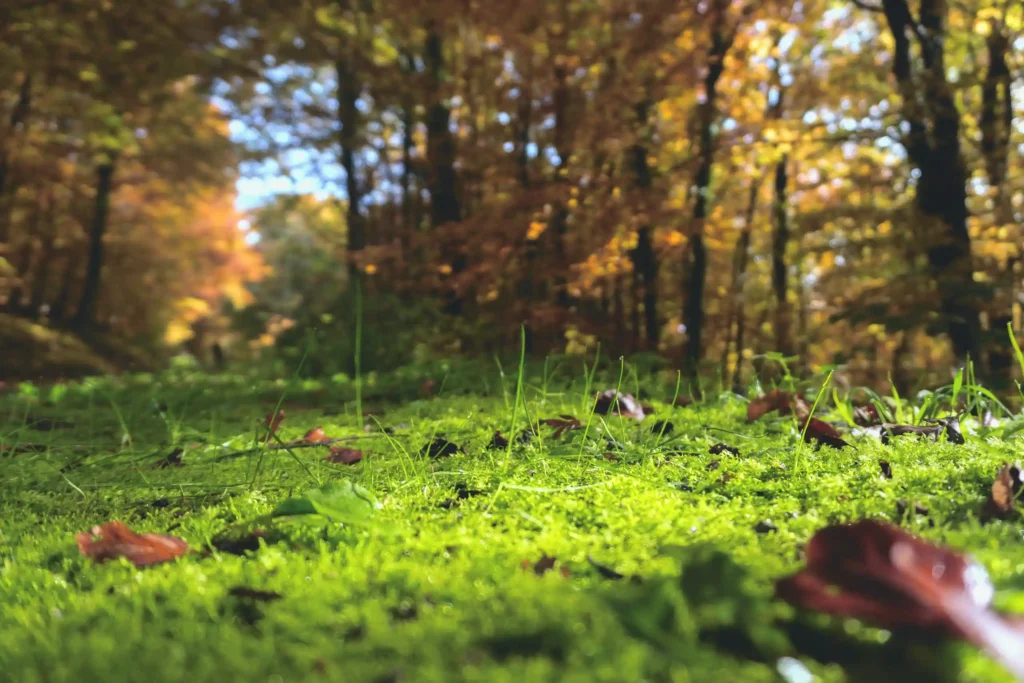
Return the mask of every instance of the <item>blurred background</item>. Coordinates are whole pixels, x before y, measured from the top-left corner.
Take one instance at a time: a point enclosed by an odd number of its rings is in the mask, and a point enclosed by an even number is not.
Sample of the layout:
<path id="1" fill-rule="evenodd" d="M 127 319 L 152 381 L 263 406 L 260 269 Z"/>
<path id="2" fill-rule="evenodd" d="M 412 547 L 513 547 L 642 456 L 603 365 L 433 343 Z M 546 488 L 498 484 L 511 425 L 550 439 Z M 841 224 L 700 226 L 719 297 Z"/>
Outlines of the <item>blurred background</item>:
<path id="1" fill-rule="evenodd" d="M 1024 168 L 1024 5 L 1017 0 L 490 0 L 132 0 L 4 1 L 0 7 L 0 379 L 11 381 L 160 367 L 184 352 L 211 369 L 244 362 L 267 373 L 353 374 L 358 336 L 362 371 L 385 370 L 431 358 L 517 354 L 522 342 L 531 355 L 626 355 L 741 386 L 774 357 L 805 373 L 840 364 L 851 382 L 907 388 L 949 381 L 952 364 L 970 355 L 985 381 L 1008 386 L 1016 362 L 1006 326 L 1019 329 Z"/>

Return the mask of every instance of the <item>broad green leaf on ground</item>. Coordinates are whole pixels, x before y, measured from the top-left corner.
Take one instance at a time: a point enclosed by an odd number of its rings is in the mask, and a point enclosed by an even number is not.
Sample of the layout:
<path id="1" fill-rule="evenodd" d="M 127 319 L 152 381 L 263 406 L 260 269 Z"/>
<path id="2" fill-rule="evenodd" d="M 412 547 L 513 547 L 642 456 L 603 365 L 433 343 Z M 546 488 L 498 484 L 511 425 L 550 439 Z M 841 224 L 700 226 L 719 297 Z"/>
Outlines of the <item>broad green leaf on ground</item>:
<path id="1" fill-rule="evenodd" d="M 343 479 L 327 484 L 322 487 L 306 491 L 303 495 L 286 499 L 270 514 L 272 518 L 297 516 L 317 514 L 336 521 L 351 523 L 369 520 L 381 506 L 374 495 L 366 488 L 347 479 Z"/>

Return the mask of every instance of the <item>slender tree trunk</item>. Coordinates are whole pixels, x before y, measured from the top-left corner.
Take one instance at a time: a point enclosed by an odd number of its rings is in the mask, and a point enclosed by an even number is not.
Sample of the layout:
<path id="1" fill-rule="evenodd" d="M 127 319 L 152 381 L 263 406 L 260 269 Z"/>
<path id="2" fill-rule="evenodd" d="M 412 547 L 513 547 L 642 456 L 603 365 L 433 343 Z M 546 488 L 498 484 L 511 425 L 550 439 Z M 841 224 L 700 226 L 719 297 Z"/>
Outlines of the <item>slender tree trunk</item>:
<path id="1" fill-rule="evenodd" d="M 455 141 L 450 131 L 450 110 L 443 98 L 442 88 L 445 81 L 442 40 L 436 26 L 430 25 L 428 30 L 425 53 L 430 83 L 430 90 L 436 99 L 428 109 L 427 132 L 428 163 L 430 168 L 431 219 L 434 229 L 461 220 L 461 207 L 459 199 L 455 166 L 456 152 Z M 451 259 L 452 273 L 457 274 L 466 268 L 466 258 L 457 244 L 449 240 L 445 247 L 445 256 Z M 453 291 L 449 297 L 446 310 L 451 315 L 460 315 L 464 304 L 458 293 Z"/>
<path id="2" fill-rule="evenodd" d="M 520 84 L 516 110 L 517 114 L 515 138 L 517 167 L 517 179 L 520 189 L 525 192 L 531 187 L 528 148 L 530 140 L 533 111 L 532 80 L 531 76 L 526 76 Z M 522 322 L 524 327 L 525 349 L 527 353 L 533 353 L 535 334 L 529 316 L 536 298 L 535 270 L 539 255 L 539 245 L 537 240 L 526 240 L 523 250 L 525 264 L 519 286 L 520 305 L 523 309 Z M 532 74 L 532 63 L 528 69 Z"/>
<path id="3" fill-rule="evenodd" d="M 554 90 L 552 95 L 554 114 L 554 146 L 559 158 L 555 173 L 554 185 L 561 190 L 567 187 L 566 177 L 569 154 L 569 126 L 568 107 L 569 93 L 566 66 L 556 59 L 554 70 Z M 569 265 L 567 255 L 566 244 L 568 212 L 565 205 L 565 199 L 560 196 L 554 203 L 550 221 L 551 233 L 553 243 L 554 269 L 553 285 L 556 306 L 567 309 L 570 305 L 570 299 L 567 289 L 566 271 Z"/>
<path id="4" fill-rule="evenodd" d="M 11 143 L 19 129 L 23 126 L 31 107 L 32 83 L 32 75 L 26 72 L 23 77 L 17 100 L 12 110 L 4 140 L 0 140 L 0 245 L 7 243 L 10 238 L 10 221 L 16 189 L 10 182 L 9 174 L 12 155 Z"/>
<path id="5" fill-rule="evenodd" d="M 412 98 L 407 94 L 403 96 L 401 109 L 403 130 L 402 145 L 402 172 L 401 176 L 402 196 L 402 211 L 405 230 L 407 234 L 411 234 L 418 226 L 418 221 L 414 220 L 412 189 L 413 166 L 412 153 L 414 142 L 413 136 L 415 123 L 414 104 Z M 403 55 L 403 68 L 407 77 L 411 79 L 415 71 L 414 58 L 406 51 Z"/>
<path id="6" fill-rule="evenodd" d="M 726 374 L 731 338 L 731 328 L 734 320 L 736 326 L 735 345 L 737 360 L 733 373 L 732 384 L 735 390 L 739 383 L 742 371 L 745 318 L 745 309 L 743 292 L 751 242 L 753 221 L 756 214 L 760 182 L 760 178 L 752 178 L 744 221 L 743 229 L 737 242 L 733 263 L 732 281 L 730 289 L 731 299 L 727 323 L 727 337 L 721 363 L 721 373 L 723 380 Z"/>
<path id="7" fill-rule="evenodd" d="M 359 121 L 359 114 L 356 104 L 362 88 L 352 61 L 345 56 L 337 58 L 335 64 L 339 121 L 340 126 L 339 137 L 342 164 L 346 177 L 348 247 L 350 283 L 354 283 L 361 278 L 361 272 L 355 258 L 366 246 L 365 226 L 361 209 L 362 193 L 355 165 L 355 151 Z"/>
<path id="8" fill-rule="evenodd" d="M 38 318 L 41 312 L 50 278 L 51 267 L 54 256 L 57 236 L 55 196 L 51 190 L 47 195 L 45 218 L 46 231 L 43 240 L 41 252 L 33 275 L 29 306 L 27 312 L 32 318 Z"/>
<path id="9" fill-rule="evenodd" d="M 687 340 L 684 352 L 684 371 L 689 378 L 696 379 L 702 355 L 702 341 L 704 317 L 704 297 L 707 274 L 707 255 L 704 239 L 704 224 L 708 214 L 708 201 L 714 157 L 714 137 L 712 128 L 717 115 L 717 84 L 724 70 L 725 57 L 736 34 L 727 34 L 725 27 L 726 0 L 717 0 L 712 10 L 715 14 L 712 30 L 712 42 L 704 79 L 704 99 L 699 108 L 698 116 L 700 145 L 698 168 L 695 179 L 696 197 L 693 214 L 693 225 L 689 239 L 690 249 L 690 271 L 685 291 L 683 319 L 686 328 Z"/>
<path id="10" fill-rule="evenodd" d="M 103 240 L 106 232 L 110 200 L 112 192 L 116 160 L 113 156 L 96 168 L 97 185 L 93 208 L 93 217 L 89 237 L 88 257 L 85 278 L 79 305 L 74 321 L 75 328 L 87 328 L 93 325 L 99 297 L 104 255 Z"/>
<path id="11" fill-rule="evenodd" d="M 907 0 L 883 0 L 882 5 L 894 42 L 893 71 L 900 88 L 904 104 L 903 114 L 910 129 L 903 143 L 912 161 L 919 171 L 916 205 L 921 215 L 931 220 L 934 232 L 926 252 L 931 273 L 938 286 L 939 305 L 955 354 L 962 359 L 969 355 L 978 359 L 980 343 L 980 324 L 976 299 L 970 238 L 967 226 L 966 188 L 967 172 L 960 145 L 960 116 L 953 91 L 947 79 L 943 51 L 947 5 L 944 0 L 920 0 L 920 20 L 913 19 Z M 923 74 L 915 79 L 910 40 L 913 35 L 920 46 Z"/>
<path id="12" fill-rule="evenodd" d="M 988 67 L 982 83 L 982 108 L 980 117 L 981 147 L 989 181 L 996 193 L 996 213 L 1002 223 L 1013 219 L 1005 186 L 1008 163 L 1009 146 L 1013 117 L 1011 83 L 1012 77 L 1006 58 L 1010 43 L 1001 26 L 993 29 L 987 39 L 988 57 Z"/>
<path id="13" fill-rule="evenodd" d="M 788 283 L 786 253 L 789 237 L 787 198 L 788 176 L 787 172 L 788 156 L 784 154 L 776 165 L 774 179 L 774 194 L 772 216 L 773 227 L 772 240 L 772 285 L 776 300 L 775 331 L 775 350 L 785 356 L 792 355 L 790 336 L 791 328 L 791 307 L 788 300 Z"/>
<path id="14" fill-rule="evenodd" d="M 644 225 L 637 230 L 637 245 L 631 254 L 637 286 L 641 292 L 644 311 L 645 347 L 649 350 L 657 350 L 660 334 L 660 326 L 657 309 L 658 299 L 657 283 L 658 273 L 658 261 L 653 246 L 652 226 Z M 653 183 L 651 170 L 648 161 L 649 152 L 646 144 L 641 141 L 649 137 L 647 132 L 649 112 L 651 104 L 648 100 L 643 100 L 636 107 L 636 114 L 639 130 L 637 134 L 638 142 L 631 148 L 635 186 L 643 196 L 645 210 L 650 201 L 650 193 Z"/>

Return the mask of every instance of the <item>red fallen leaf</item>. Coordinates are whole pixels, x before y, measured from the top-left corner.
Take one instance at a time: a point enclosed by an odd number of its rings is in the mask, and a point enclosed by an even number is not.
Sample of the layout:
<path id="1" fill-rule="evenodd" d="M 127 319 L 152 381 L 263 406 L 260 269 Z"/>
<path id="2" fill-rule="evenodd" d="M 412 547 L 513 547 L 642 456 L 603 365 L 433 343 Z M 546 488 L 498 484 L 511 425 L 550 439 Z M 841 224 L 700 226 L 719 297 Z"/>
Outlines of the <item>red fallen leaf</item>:
<path id="1" fill-rule="evenodd" d="M 579 420 L 571 415 L 562 415 L 557 418 L 552 418 L 541 420 L 541 424 L 557 428 L 552 437 L 556 439 L 561 437 L 564 432 L 580 429 L 582 425 Z"/>
<path id="2" fill-rule="evenodd" d="M 318 426 L 306 432 L 306 433 L 303 437 L 303 442 L 311 444 L 317 444 L 324 443 L 330 440 L 321 427 Z"/>
<path id="3" fill-rule="evenodd" d="M 184 462 L 180 459 L 183 452 L 183 448 L 174 448 L 168 455 L 154 463 L 151 467 L 155 469 L 163 469 L 171 467 L 184 467 Z"/>
<path id="4" fill-rule="evenodd" d="M 521 564 L 524 570 L 532 569 L 536 575 L 540 576 L 553 569 L 557 561 L 555 557 L 548 556 L 544 553 L 536 563 L 531 563 L 529 559 L 524 559 Z M 558 572 L 564 577 L 568 577 L 569 571 L 567 567 L 561 567 Z"/>
<path id="5" fill-rule="evenodd" d="M 501 434 L 500 431 L 496 431 L 488 447 L 492 449 L 502 449 L 507 448 L 509 444 L 508 439 Z"/>
<path id="6" fill-rule="evenodd" d="M 880 460 L 879 463 L 880 469 L 883 477 L 887 479 L 892 479 L 893 475 L 891 465 L 887 460 Z"/>
<path id="7" fill-rule="evenodd" d="M 330 447 L 329 454 L 325 459 L 330 462 L 349 465 L 357 463 L 361 461 L 364 455 L 362 450 L 340 447 Z"/>
<path id="8" fill-rule="evenodd" d="M 684 407 L 692 405 L 694 403 L 694 399 L 689 396 L 680 395 L 675 397 L 673 401 L 673 406 L 678 407 Z"/>
<path id="9" fill-rule="evenodd" d="M 112 521 L 92 528 L 89 533 L 80 533 L 76 535 L 76 542 L 81 552 L 86 556 L 98 562 L 124 557 L 139 567 L 165 562 L 184 555 L 189 549 L 188 544 L 182 539 L 167 535 L 152 533 L 136 534 L 121 521 Z"/>
<path id="10" fill-rule="evenodd" d="M 436 393 L 436 381 L 429 378 L 422 382 L 420 389 L 420 394 L 424 397 L 433 397 Z"/>
<path id="11" fill-rule="evenodd" d="M 803 399 L 795 393 L 779 389 L 774 389 L 763 395 L 754 399 L 748 404 L 747 415 L 748 422 L 753 422 L 769 412 L 778 411 L 780 415 L 787 415 L 794 412 L 800 417 L 806 417 L 809 412 Z"/>
<path id="12" fill-rule="evenodd" d="M 860 407 L 853 408 L 853 419 L 855 424 L 862 427 L 877 425 L 882 424 L 875 405 L 868 405 Z"/>
<path id="13" fill-rule="evenodd" d="M 627 417 L 631 417 L 638 420 L 643 420 L 646 416 L 643 408 L 632 395 L 622 393 L 613 389 L 598 393 L 594 412 L 601 415 L 614 414 Z"/>
<path id="14" fill-rule="evenodd" d="M 268 413 L 264 423 L 267 430 L 265 441 L 269 442 L 278 429 L 285 418 L 285 413 L 283 409 L 279 409 L 274 413 Z"/>
<path id="15" fill-rule="evenodd" d="M 995 517 L 1004 518 L 1012 513 L 1015 509 L 1016 499 L 1024 485 L 1024 476 L 1019 465 L 1011 465 L 1004 462 L 991 488 L 990 494 L 984 512 L 986 517 Z"/>
<path id="16" fill-rule="evenodd" d="M 804 430 L 804 441 L 808 443 L 815 442 L 829 446 L 833 448 L 842 448 L 850 445 L 842 439 L 840 432 L 826 422 L 809 416 L 802 426 Z"/>
<path id="17" fill-rule="evenodd" d="M 1008 617 L 990 609 L 993 588 L 985 569 L 968 557 L 949 549 L 933 545 L 894 526 L 873 520 L 864 520 L 854 524 L 831 526 L 818 531 L 806 546 L 806 568 L 776 583 L 776 596 L 800 608 L 860 619 L 890 630 L 903 629 L 966 640 L 988 652 L 1020 680 L 1024 680 L 1024 624 L 1019 617 Z"/>

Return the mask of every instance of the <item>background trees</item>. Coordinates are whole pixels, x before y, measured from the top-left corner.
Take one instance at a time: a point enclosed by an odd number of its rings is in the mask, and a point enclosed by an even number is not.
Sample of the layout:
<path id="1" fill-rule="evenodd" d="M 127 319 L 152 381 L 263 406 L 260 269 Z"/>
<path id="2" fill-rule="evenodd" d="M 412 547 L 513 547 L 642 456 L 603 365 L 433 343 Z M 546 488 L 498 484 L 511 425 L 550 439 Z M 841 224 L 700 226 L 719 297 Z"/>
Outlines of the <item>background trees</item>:
<path id="1" fill-rule="evenodd" d="M 808 366 L 845 362 L 866 381 L 904 377 L 970 355 L 997 376 L 1010 365 L 1003 329 L 1019 318 L 1020 226 L 1024 204 L 1020 70 L 1024 8 L 1010 0 L 811 0 L 799 3 L 716 0 L 694 3 L 581 0 L 446 3 L 307 0 L 292 4 L 193 0 L 182 3 L 64 3 L 57 9 L 17 3 L 0 18 L 4 55 L 0 65 L 0 234 L 6 307 L 17 314 L 179 340 L 226 299 L 258 304 L 236 320 L 254 341 L 292 321 L 280 342 L 293 344 L 328 317 L 338 339 L 351 331 L 355 287 L 379 320 L 400 320 L 404 334 L 427 348 L 481 352 L 514 348 L 524 324 L 532 353 L 577 351 L 598 339 L 615 354 L 651 349 L 673 357 L 691 374 L 712 372 L 741 383 L 757 355 L 778 350 Z M 244 203 L 253 204 L 267 187 L 296 197 L 278 200 L 254 217 L 248 237 L 229 208 L 238 167 Z M 261 257 L 275 269 L 269 279 L 243 290 L 242 283 L 265 275 Z M 401 363 L 412 342 L 379 363 Z M 108 289 L 107 281 L 161 285 Z"/>

